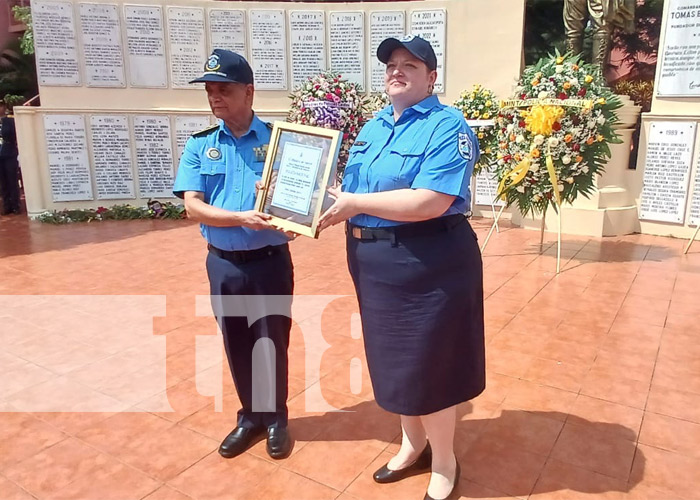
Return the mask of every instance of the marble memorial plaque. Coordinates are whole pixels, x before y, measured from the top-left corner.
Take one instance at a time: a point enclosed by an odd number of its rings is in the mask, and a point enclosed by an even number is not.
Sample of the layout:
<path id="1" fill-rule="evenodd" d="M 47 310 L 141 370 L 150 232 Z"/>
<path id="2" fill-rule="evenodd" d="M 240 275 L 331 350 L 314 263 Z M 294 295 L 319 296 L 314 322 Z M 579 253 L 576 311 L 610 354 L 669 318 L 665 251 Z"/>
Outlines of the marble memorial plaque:
<path id="1" fill-rule="evenodd" d="M 330 68 L 340 73 L 344 79 L 361 85 L 365 90 L 365 46 L 364 13 L 360 11 L 354 12 L 330 12 Z"/>
<path id="2" fill-rule="evenodd" d="M 201 87 L 202 83 L 196 86 L 188 82 L 201 76 L 208 55 L 206 49 L 204 12 L 203 8 L 177 7 L 168 7 L 167 12 L 171 83 L 173 88 L 183 88 L 192 89 Z"/>
<path id="3" fill-rule="evenodd" d="M 688 224 L 696 226 L 700 223 L 700 147 L 697 147 L 696 155 L 694 184 L 690 211 Z"/>
<path id="4" fill-rule="evenodd" d="M 376 58 L 377 49 L 380 43 L 387 38 L 391 37 L 400 38 L 405 34 L 405 13 L 402 11 L 379 11 L 370 13 L 370 51 L 369 55 L 371 63 L 371 85 L 370 90 L 373 92 L 383 92 L 385 89 L 384 81 L 385 71 L 385 65 Z"/>
<path id="5" fill-rule="evenodd" d="M 688 192 L 692 152 L 696 126 L 695 122 L 659 122 L 650 122 L 639 214 L 640 219 L 680 224 L 684 223 L 686 203 Z"/>
<path id="6" fill-rule="evenodd" d="M 94 167 L 98 199 L 135 199 L 135 189 L 132 165 L 133 158 L 129 130 L 128 117 L 124 115 L 92 115 L 90 119 L 92 148 L 92 163 Z"/>
<path id="7" fill-rule="evenodd" d="M 131 5 L 125 5 L 124 9 L 129 65 L 129 82 L 132 87 L 163 88 L 167 87 L 167 70 L 162 10 L 161 6 Z"/>
<path id="8" fill-rule="evenodd" d="M 498 193 L 498 182 L 493 173 L 482 169 L 480 173 L 475 176 L 474 205 L 486 205 L 503 206 L 505 202 L 501 199 L 495 200 Z"/>
<path id="9" fill-rule="evenodd" d="M 244 10 L 224 9 L 209 9 L 209 29 L 210 51 L 216 48 L 227 49 L 242 55 L 247 58 L 246 29 L 246 14 Z"/>
<path id="10" fill-rule="evenodd" d="M 316 75 L 327 69 L 325 43 L 325 15 L 323 11 L 290 11 L 289 16 L 289 22 L 291 57 L 291 67 L 292 85 L 297 86 L 302 83 L 309 77 Z"/>
<path id="11" fill-rule="evenodd" d="M 255 77 L 256 89 L 269 90 L 287 90 L 287 48 L 285 28 L 285 10 L 251 10 L 250 13 L 251 64 Z"/>
<path id="12" fill-rule="evenodd" d="M 187 141 L 191 135 L 204 129 L 212 125 L 210 116 L 204 116 L 183 115 L 175 117 L 175 128 L 177 155 L 175 164 L 177 165 L 182 154 Z"/>
<path id="13" fill-rule="evenodd" d="M 435 93 L 444 93 L 445 68 L 446 28 L 447 12 L 443 9 L 436 10 L 418 10 L 412 12 L 410 33 L 420 36 L 430 42 L 436 54 L 437 60 L 437 79 L 435 85 Z"/>
<path id="14" fill-rule="evenodd" d="M 44 115 L 44 128 L 53 202 L 82 201 L 94 200 L 93 194 L 87 144 L 85 121 L 83 115 Z"/>
<path id="15" fill-rule="evenodd" d="M 35 0 L 31 5 L 35 54 L 37 65 L 38 81 L 40 85 L 55 86 L 80 86 L 81 82 L 78 59 L 77 44 L 73 10 L 73 6 L 70 2 Z"/>
<path id="16" fill-rule="evenodd" d="M 667 0 L 667 7 L 664 45 L 659 51 L 661 55 L 661 65 L 659 77 L 657 94 L 661 96 L 676 96 L 683 97 L 700 96 L 700 3 L 696 0 Z"/>
<path id="17" fill-rule="evenodd" d="M 133 117 L 133 128 L 138 172 L 139 194 L 140 198 L 165 197 L 169 198 L 173 197 L 172 189 L 174 177 L 171 130 L 169 116 L 147 116 L 139 115 Z"/>
<path id="18" fill-rule="evenodd" d="M 125 87 L 124 63 L 122 48 L 121 29 L 117 5 L 111 4 L 79 3 L 81 34 L 87 86 L 98 87 Z"/>

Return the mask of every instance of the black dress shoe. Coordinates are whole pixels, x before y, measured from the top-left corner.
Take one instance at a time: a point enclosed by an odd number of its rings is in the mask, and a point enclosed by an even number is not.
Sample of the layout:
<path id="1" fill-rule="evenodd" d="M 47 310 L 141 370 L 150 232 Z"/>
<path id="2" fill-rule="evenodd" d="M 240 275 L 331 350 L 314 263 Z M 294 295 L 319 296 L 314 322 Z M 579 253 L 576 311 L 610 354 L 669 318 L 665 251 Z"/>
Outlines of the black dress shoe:
<path id="1" fill-rule="evenodd" d="M 373 476 L 374 481 L 382 484 L 395 482 L 422 472 L 430 468 L 432 459 L 432 452 L 429 444 L 428 443 L 417 459 L 410 465 L 398 470 L 392 470 L 388 468 L 388 464 L 386 464 L 376 471 Z"/>
<path id="2" fill-rule="evenodd" d="M 219 454 L 225 458 L 232 458 L 244 452 L 254 443 L 256 439 L 263 435 L 263 428 L 246 428 L 238 426 L 222 441 L 219 450 Z"/>
<path id="3" fill-rule="evenodd" d="M 424 500 L 452 500 L 457 497 L 457 487 L 460 477 L 461 471 L 460 466 L 458 461 L 456 465 L 455 477 L 452 489 L 448 495 L 442 499 L 436 499 L 432 497 L 426 492 Z"/>
<path id="4" fill-rule="evenodd" d="M 270 427 L 268 430 L 267 444 L 266 448 L 269 456 L 274 459 L 282 459 L 287 457 L 290 453 L 292 448 L 291 441 L 287 427 Z"/>

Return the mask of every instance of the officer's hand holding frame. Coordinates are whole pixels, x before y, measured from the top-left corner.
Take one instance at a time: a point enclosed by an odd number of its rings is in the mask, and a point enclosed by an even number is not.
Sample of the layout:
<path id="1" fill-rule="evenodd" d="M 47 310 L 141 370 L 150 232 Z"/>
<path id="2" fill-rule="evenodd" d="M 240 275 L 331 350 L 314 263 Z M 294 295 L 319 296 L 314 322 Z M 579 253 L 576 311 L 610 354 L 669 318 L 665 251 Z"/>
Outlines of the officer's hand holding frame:
<path id="1" fill-rule="evenodd" d="M 338 155 L 340 150 L 342 136 L 341 131 L 277 121 L 273 128 L 262 177 L 262 188 L 257 191 L 256 210 L 271 215 L 270 223 L 283 230 L 309 236 L 314 238 L 318 237 L 319 219 L 324 208 L 324 203 L 330 205 L 326 191 L 335 179 Z"/>

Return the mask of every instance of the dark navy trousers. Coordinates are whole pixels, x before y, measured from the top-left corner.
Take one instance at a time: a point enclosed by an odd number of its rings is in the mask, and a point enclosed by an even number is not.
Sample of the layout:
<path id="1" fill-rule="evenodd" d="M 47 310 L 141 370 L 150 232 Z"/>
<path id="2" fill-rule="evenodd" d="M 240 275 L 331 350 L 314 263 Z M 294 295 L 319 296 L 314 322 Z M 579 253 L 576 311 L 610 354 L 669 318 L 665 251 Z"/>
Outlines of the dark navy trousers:
<path id="1" fill-rule="evenodd" d="M 286 427 L 288 422 L 287 398 L 288 394 L 288 360 L 287 355 L 291 325 L 291 308 L 293 289 L 293 266 L 287 244 L 273 247 L 262 257 L 248 261 L 228 258 L 210 250 L 206 263 L 210 284 L 212 306 L 222 332 L 229 365 L 242 407 L 238 413 L 238 425 L 246 428 L 271 427 Z"/>

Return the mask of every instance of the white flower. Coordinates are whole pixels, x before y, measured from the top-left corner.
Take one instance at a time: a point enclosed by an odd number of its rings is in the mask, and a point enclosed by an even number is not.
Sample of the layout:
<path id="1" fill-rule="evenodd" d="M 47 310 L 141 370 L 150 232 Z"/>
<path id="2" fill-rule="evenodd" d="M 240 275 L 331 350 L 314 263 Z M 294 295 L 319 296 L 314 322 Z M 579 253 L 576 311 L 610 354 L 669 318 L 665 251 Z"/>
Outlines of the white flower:
<path id="1" fill-rule="evenodd" d="M 520 144 L 521 143 L 525 140 L 523 135 L 518 135 L 516 138 L 516 143 Z"/>
<path id="2" fill-rule="evenodd" d="M 539 91 L 538 97 L 539 99 L 543 99 L 547 98 L 549 94 L 548 93 L 547 91 L 541 91 L 540 93 Z"/>
<path id="3" fill-rule="evenodd" d="M 525 193 L 525 188 L 522 186 L 520 185 L 516 187 L 516 191 L 518 191 L 520 193 Z"/>
<path id="4" fill-rule="evenodd" d="M 606 120 L 604 116 L 602 115 L 598 117 L 597 122 L 600 126 L 601 125 L 605 124 Z"/>
<path id="5" fill-rule="evenodd" d="M 596 121 L 592 119 L 587 121 L 587 126 L 590 129 L 592 129 L 596 127 Z"/>
<path id="6" fill-rule="evenodd" d="M 540 167 L 539 166 L 537 163 L 534 163 L 530 165 L 529 170 L 530 171 L 534 173 L 538 172 Z"/>
<path id="7" fill-rule="evenodd" d="M 574 78 L 571 78 L 569 81 L 570 85 L 574 86 L 578 86 L 579 84 L 579 83 L 578 79 Z"/>
<path id="8" fill-rule="evenodd" d="M 506 127 L 508 132 L 512 132 L 513 128 L 514 128 L 514 124 L 510 123 L 512 124 L 510 124 Z"/>
<path id="9" fill-rule="evenodd" d="M 566 180 L 567 183 L 569 184 L 573 184 L 574 180 L 574 178 L 572 177 L 568 177 Z"/>
<path id="10" fill-rule="evenodd" d="M 563 192 L 564 191 L 564 187 L 563 184 L 558 184 L 558 190 L 559 192 Z"/>
<path id="11" fill-rule="evenodd" d="M 566 155 L 562 157 L 562 160 L 563 164 L 567 165 L 571 163 L 572 159 L 569 155 Z"/>
<path id="12" fill-rule="evenodd" d="M 583 166 L 585 167 L 582 167 L 581 171 L 584 173 L 588 173 L 589 171 L 589 167 L 587 166 Z"/>
<path id="13" fill-rule="evenodd" d="M 536 135 L 533 141 L 535 145 L 542 145 L 544 142 L 544 136 L 542 135 Z"/>
<path id="14" fill-rule="evenodd" d="M 548 141 L 548 145 L 551 147 L 556 147 L 559 143 L 559 139 L 555 138 L 556 137 L 551 137 Z"/>
<path id="15" fill-rule="evenodd" d="M 558 75 L 559 74 L 563 73 L 564 69 L 564 66 L 562 65 L 556 65 L 555 67 L 555 71 Z"/>

